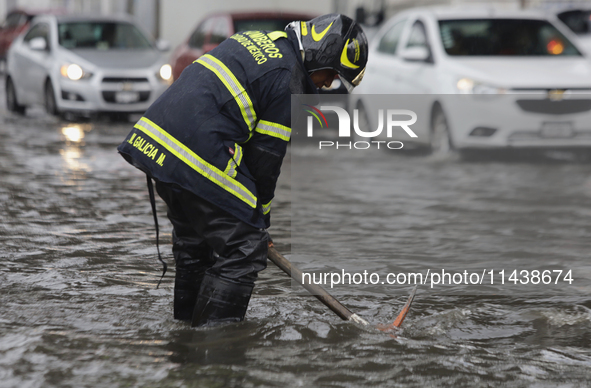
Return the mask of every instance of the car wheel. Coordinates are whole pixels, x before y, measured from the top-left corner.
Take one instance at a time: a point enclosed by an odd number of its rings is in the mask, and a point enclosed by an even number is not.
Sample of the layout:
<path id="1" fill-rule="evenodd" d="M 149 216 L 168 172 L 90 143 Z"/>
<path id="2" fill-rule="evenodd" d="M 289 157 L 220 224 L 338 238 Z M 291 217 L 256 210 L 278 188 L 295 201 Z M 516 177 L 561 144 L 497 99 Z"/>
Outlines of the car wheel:
<path id="1" fill-rule="evenodd" d="M 454 151 L 454 147 L 447 120 L 441 108 L 435 108 L 432 118 L 431 134 L 429 144 L 430 150 L 432 154 L 446 154 Z"/>
<path id="2" fill-rule="evenodd" d="M 45 106 L 47 113 L 56 116 L 60 113 L 57 106 L 54 89 L 52 84 L 50 80 L 49 79 L 46 83 L 45 90 Z"/>
<path id="3" fill-rule="evenodd" d="M 16 90 L 12 80 L 9 76 L 6 82 L 6 97 L 7 109 L 12 112 L 23 115 L 25 114 L 26 108 L 25 106 L 19 104 L 16 94 Z"/>

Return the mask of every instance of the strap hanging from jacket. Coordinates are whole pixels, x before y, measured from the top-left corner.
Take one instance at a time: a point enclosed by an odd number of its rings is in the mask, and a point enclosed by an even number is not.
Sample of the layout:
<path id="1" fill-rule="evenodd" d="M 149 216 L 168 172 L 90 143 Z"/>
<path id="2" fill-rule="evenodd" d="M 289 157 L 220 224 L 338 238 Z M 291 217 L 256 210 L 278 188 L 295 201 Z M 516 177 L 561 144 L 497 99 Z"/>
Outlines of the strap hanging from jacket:
<path id="1" fill-rule="evenodd" d="M 166 262 L 162 259 L 159 248 L 159 229 L 156 208 L 154 190 L 152 181 L 150 176 L 146 175 L 150 201 L 155 225 L 156 235 L 156 241 L 158 256 L 159 261 L 163 264 L 163 272 L 161 277 L 157 285 L 157 290 L 161 282 L 167 271 L 167 266 Z"/>

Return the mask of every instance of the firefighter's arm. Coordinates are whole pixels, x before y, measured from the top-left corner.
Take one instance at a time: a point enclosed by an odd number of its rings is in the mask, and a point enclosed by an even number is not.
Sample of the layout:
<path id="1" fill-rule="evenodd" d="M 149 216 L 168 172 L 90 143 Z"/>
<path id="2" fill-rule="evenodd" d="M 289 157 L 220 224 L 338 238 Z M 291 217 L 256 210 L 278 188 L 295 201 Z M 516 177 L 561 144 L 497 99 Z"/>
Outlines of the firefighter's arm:
<path id="1" fill-rule="evenodd" d="M 265 215 L 265 219 L 266 227 L 269 227 L 270 212 L 272 199 L 273 199 L 277 181 L 280 174 L 280 170 L 284 155 L 286 142 L 271 145 L 269 139 L 264 138 L 259 134 L 255 134 L 247 144 L 243 147 L 245 162 L 251 174 L 255 180 L 258 203 Z"/>
<path id="2" fill-rule="evenodd" d="M 265 108 L 261 114 L 249 141 L 243 145 L 245 162 L 251 174 L 255 178 L 259 202 L 265 215 L 265 222 L 269 227 L 270 217 L 270 209 L 278 177 L 280 173 L 281 165 L 287 149 L 287 145 L 291 136 L 291 95 L 289 91 L 289 74 L 282 73 L 271 83 L 275 86 L 272 92 L 267 94 Z"/>

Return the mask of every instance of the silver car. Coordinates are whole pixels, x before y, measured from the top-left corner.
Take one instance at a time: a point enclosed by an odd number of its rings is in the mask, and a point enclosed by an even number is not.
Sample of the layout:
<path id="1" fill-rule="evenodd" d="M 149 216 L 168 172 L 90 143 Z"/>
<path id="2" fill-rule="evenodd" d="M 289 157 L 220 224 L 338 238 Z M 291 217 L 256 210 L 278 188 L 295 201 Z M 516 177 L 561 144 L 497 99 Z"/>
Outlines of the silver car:
<path id="1" fill-rule="evenodd" d="M 39 104 L 44 105 L 49 113 L 57 115 L 69 112 L 85 116 L 98 112 L 139 113 L 144 111 L 165 91 L 172 81 L 171 67 L 166 62 L 164 51 L 168 49 L 166 42 L 154 42 L 128 19 L 118 18 L 43 15 L 34 19 L 29 30 L 14 41 L 7 56 L 6 94 L 8 110 L 23 114 L 28 106 Z"/>

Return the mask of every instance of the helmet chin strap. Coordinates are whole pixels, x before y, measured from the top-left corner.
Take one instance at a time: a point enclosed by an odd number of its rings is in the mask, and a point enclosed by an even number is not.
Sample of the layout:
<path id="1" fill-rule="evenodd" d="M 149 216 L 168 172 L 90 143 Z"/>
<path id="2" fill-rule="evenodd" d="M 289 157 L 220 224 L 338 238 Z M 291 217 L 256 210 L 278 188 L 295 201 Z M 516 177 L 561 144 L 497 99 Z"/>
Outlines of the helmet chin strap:
<path id="1" fill-rule="evenodd" d="M 285 28 L 286 31 L 289 28 L 293 29 L 295 32 L 298 40 L 300 52 L 303 62 L 305 59 L 305 54 L 302 42 L 301 35 L 301 21 L 291 21 Z"/>
<path id="2" fill-rule="evenodd" d="M 352 93 L 352 92 L 355 87 L 354 85 L 353 85 L 349 82 L 343 77 L 339 77 L 340 81 L 342 82 L 346 89 L 347 89 L 348 93 Z"/>

